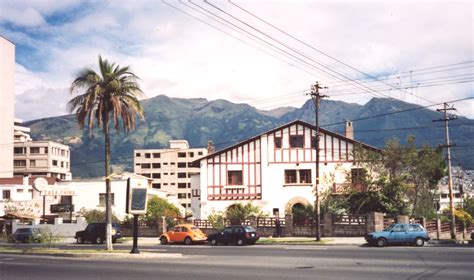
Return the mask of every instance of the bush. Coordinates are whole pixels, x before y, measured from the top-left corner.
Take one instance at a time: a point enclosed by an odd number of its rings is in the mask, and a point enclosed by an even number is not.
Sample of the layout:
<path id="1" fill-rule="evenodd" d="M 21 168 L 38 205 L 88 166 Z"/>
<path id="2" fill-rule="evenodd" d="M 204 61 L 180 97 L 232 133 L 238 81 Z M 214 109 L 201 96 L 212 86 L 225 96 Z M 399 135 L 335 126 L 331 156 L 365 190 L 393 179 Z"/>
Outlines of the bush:
<path id="1" fill-rule="evenodd" d="M 174 205 L 169 202 L 165 199 L 158 197 L 154 197 L 148 201 L 147 212 L 144 217 L 144 219 L 149 227 L 158 227 L 158 224 L 162 221 L 162 217 L 165 217 L 168 228 L 175 226 L 175 219 L 180 218 L 181 214 L 178 208 Z"/>
<path id="2" fill-rule="evenodd" d="M 98 209 L 87 210 L 83 208 L 79 211 L 79 214 L 85 218 L 88 224 L 89 223 L 102 223 L 106 222 L 105 215 L 105 211 L 97 210 Z M 116 214 L 112 213 L 112 223 L 118 223 L 121 221 L 114 215 Z"/>
<path id="3" fill-rule="evenodd" d="M 221 230 L 225 228 L 225 220 L 223 214 L 219 213 L 213 213 L 208 216 L 209 223 L 210 222 L 214 229 Z"/>

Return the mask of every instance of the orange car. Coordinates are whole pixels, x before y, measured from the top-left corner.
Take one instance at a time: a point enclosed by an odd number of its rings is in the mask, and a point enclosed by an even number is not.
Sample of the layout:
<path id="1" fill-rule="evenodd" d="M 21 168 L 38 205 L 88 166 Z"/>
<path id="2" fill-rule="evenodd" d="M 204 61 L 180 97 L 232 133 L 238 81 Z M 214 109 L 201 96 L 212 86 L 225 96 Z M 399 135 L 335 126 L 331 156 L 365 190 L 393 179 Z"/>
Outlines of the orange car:
<path id="1" fill-rule="evenodd" d="M 165 233 L 160 236 L 160 241 L 162 245 L 166 245 L 166 244 L 175 242 L 179 243 L 183 243 L 187 245 L 190 245 L 194 243 L 203 242 L 207 241 L 207 236 L 197 227 L 193 225 L 189 224 L 182 224 L 175 226 L 172 230 Z"/>

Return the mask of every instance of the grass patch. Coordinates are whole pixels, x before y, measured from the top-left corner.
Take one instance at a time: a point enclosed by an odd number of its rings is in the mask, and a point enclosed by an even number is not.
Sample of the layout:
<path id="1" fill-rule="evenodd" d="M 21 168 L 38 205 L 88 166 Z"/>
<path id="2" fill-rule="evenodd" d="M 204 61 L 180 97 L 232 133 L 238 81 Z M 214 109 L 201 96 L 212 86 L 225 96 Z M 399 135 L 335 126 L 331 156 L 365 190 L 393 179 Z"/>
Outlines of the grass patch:
<path id="1" fill-rule="evenodd" d="M 266 245 L 269 244 L 281 244 L 302 245 L 312 245 L 310 244 L 317 245 L 321 245 L 326 244 L 331 240 L 325 240 L 317 241 L 313 239 L 308 239 L 288 238 L 260 238 L 257 242 L 256 244 Z"/>

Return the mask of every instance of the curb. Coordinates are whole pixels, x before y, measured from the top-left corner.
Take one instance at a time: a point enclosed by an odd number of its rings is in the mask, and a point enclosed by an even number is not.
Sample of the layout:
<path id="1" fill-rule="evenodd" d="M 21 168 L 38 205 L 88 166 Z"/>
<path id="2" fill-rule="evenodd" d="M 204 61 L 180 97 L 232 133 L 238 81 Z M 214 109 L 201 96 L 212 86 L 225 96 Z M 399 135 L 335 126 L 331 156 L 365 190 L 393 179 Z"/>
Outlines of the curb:
<path id="1" fill-rule="evenodd" d="M 163 259 L 161 258 L 172 259 L 183 258 L 182 253 L 159 253 L 141 252 L 140 254 L 120 253 L 40 253 L 30 252 L 26 253 L 20 252 L 5 252 L 1 254 L 16 255 L 25 255 L 42 256 L 57 257 L 80 258 L 84 258 L 105 257 L 117 259 L 127 259 L 131 258 L 136 259 Z"/>

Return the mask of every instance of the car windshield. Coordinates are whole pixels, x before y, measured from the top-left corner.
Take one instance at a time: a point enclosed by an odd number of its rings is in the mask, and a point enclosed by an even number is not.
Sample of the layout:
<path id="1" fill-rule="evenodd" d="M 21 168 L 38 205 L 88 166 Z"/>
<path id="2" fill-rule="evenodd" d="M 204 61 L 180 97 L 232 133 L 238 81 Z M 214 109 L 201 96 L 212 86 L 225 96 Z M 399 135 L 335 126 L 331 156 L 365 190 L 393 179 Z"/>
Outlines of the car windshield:
<path id="1" fill-rule="evenodd" d="M 245 229 L 246 232 L 255 232 L 256 231 L 253 227 L 249 226 L 246 226 Z"/>
<path id="2" fill-rule="evenodd" d="M 389 231 L 393 230 L 393 229 L 395 226 L 395 224 L 391 224 L 391 225 L 384 229 L 383 231 Z"/>

